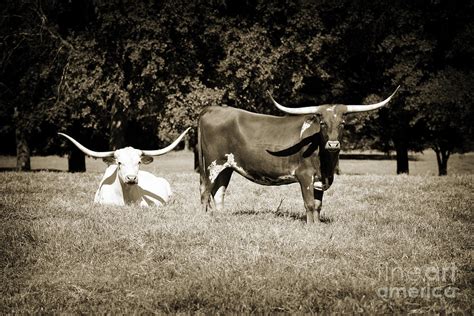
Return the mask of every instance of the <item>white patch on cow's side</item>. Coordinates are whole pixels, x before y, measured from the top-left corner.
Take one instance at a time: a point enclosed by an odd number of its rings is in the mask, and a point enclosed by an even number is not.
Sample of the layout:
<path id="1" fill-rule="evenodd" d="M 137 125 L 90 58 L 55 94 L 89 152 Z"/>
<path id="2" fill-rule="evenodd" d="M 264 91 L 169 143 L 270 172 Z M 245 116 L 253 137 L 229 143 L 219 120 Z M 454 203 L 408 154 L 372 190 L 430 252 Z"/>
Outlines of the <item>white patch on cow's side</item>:
<path id="1" fill-rule="evenodd" d="M 229 154 L 225 154 L 226 158 L 227 156 L 227 161 L 222 165 L 218 165 L 216 161 L 216 160 L 211 163 L 208 168 L 209 172 L 209 178 L 211 182 L 213 184 L 220 173 L 222 171 L 226 168 L 231 167 L 236 170 L 243 174 L 245 174 L 244 170 L 238 166 L 234 159 L 234 155 L 231 153 Z"/>
<path id="2" fill-rule="evenodd" d="M 301 128 L 300 137 L 301 138 L 305 130 L 309 128 L 311 126 L 311 122 L 309 121 L 305 121 L 302 126 Z"/>
<path id="3" fill-rule="evenodd" d="M 277 180 L 286 182 L 289 181 L 293 181 L 295 180 L 295 176 L 293 175 L 282 175 L 284 176 L 279 176 L 277 179 Z"/>
<path id="4" fill-rule="evenodd" d="M 209 171 L 209 178 L 212 183 L 213 183 L 219 174 L 225 167 L 223 166 L 217 165 L 217 163 L 218 162 L 214 161 L 209 165 L 208 169 Z"/>

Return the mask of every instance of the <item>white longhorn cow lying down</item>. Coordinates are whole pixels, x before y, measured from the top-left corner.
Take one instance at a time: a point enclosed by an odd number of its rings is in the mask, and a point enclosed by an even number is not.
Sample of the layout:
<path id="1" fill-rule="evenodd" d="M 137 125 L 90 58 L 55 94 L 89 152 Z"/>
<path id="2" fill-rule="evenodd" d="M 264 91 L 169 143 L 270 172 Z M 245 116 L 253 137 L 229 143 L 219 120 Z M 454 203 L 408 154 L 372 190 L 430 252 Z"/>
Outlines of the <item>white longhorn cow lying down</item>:
<path id="1" fill-rule="evenodd" d="M 95 152 L 85 147 L 71 137 L 63 133 L 58 133 L 67 138 L 83 152 L 87 155 L 96 158 L 101 158 L 109 165 L 105 172 L 98 189 L 95 195 L 94 202 L 105 205 L 115 205 L 138 204 L 142 206 L 163 205 L 168 202 L 172 194 L 171 187 L 166 179 L 158 177 L 146 171 L 139 170 L 140 163 L 147 164 L 153 162 L 153 156 L 159 156 L 167 153 L 175 148 L 189 130 L 189 127 L 171 144 L 163 149 L 155 150 L 141 150 L 129 147 L 107 152 Z"/>

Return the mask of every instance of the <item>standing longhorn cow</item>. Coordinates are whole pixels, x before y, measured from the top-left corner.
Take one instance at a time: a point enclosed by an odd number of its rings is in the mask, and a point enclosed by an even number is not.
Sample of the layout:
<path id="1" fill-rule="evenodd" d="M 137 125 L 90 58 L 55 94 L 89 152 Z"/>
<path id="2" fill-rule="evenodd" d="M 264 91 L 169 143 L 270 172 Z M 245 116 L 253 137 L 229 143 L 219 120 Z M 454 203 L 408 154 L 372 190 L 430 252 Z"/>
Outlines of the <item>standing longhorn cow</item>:
<path id="1" fill-rule="evenodd" d="M 58 133 L 67 138 L 81 150 L 85 154 L 94 158 L 101 158 L 109 165 L 105 172 L 98 189 L 95 194 L 94 203 L 106 205 L 122 205 L 136 203 L 142 206 L 162 205 L 168 202 L 172 194 L 168 181 L 163 178 L 157 177 L 150 173 L 139 169 L 140 163 L 147 164 L 153 162 L 153 156 L 159 156 L 167 153 L 174 149 L 190 129 L 189 127 L 171 144 L 163 149 L 155 150 L 141 150 L 130 147 L 119 149 L 114 151 L 100 152 L 93 151 L 85 147 L 71 137 L 63 133 Z"/>
<path id="2" fill-rule="evenodd" d="M 338 163 L 340 147 L 340 140 L 344 123 L 344 115 L 350 113 L 375 110 L 387 104 L 399 88 L 384 101 L 369 105 L 353 105 L 331 104 L 301 108 L 287 108 L 278 103 L 269 95 L 275 106 L 284 112 L 297 115 L 282 117 L 258 114 L 230 107 L 207 107 L 200 115 L 198 129 L 198 149 L 200 168 L 200 182 L 201 202 L 204 210 L 223 208 L 225 192 L 234 170 L 251 181 L 264 185 L 279 185 L 299 182 L 302 193 L 306 212 L 307 223 L 314 223 L 314 214 L 315 210 L 320 221 L 323 192 L 329 188 L 333 182 L 335 169 Z"/>

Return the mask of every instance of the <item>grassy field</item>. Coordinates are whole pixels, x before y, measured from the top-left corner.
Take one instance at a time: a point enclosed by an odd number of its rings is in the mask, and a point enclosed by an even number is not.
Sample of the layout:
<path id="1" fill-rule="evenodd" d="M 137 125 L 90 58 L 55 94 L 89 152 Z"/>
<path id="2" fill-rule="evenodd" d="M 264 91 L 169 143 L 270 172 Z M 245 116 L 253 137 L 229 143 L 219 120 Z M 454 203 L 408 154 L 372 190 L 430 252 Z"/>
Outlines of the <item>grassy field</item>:
<path id="1" fill-rule="evenodd" d="M 473 312 L 474 290 L 474 194 L 473 155 L 455 156 L 450 161 L 449 177 L 436 177 L 436 163 L 424 155 L 409 163 L 413 176 L 395 176 L 395 161 L 341 160 L 341 172 L 324 198 L 323 211 L 328 223 L 309 226 L 304 223 L 304 209 L 298 186 L 265 187 L 254 184 L 237 175 L 233 176 L 226 201 L 226 210 L 211 215 L 200 212 L 197 174 L 192 171 L 192 156 L 188 153 L 172 153 L 156 160 L 148 169 L 169 180 L 175 193 L 173 201 L 164 208 L 110 207 L 93 205 L 92 200 L 105 166 L 99 161 L 87 160 L 88 172 L 80 174 L 41 171 L 28 173 L 0 172 L 0 279 L 0 313 L 126 313 L 201 312 L 205 313 L 252 312 L 436 312 Z M 67 169 L 65 158 L 34 158 L 33 169 Z M 0 167 L 11 168 L 11 158 L 0 157 Z"/>

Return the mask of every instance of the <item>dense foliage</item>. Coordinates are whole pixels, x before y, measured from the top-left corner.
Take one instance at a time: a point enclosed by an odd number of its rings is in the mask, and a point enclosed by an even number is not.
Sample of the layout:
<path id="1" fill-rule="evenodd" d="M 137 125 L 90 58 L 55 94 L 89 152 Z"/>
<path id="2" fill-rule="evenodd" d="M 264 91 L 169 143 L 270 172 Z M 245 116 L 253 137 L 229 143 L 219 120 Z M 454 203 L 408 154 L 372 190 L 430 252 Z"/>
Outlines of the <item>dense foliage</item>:
<path id="1" fill-rule="evenodd" d="M 31 150 L 34 154 L 65 153 L 69 150 L 56 136 L 57 131 L 67 132 L 97 150 L 106 150 L 127 145 L 148 149 L 163 146 L 188 126 L 196 126 L 198 114 L 204 106 L 225 104 L 261 113 L 281 115 L 271 105 L 264 91 L 269 90 L 280 102 L 290 106 L 339 102 L 355 104 L 383 99 L 399 84 L 401 88 L 396 98 L 387 108 L 368 115 L 357 115 L 350 119 L 345 139 L 347 148 L 373 148 L 397 153 L 399 173 L 408 172 L 408 150 L 435 149 L 440 160 L 440 174 L 444 174 L 449 153 L 472 150 L 472 131 L 473 33 L 473 4 L 468 1 L 429 0 L 370 3 L 362 1 L 190 1 L 72 0 L 67 2 L 51 0 L 7 0 L 1 5 L 0 36 L 1 53 L 0 66 L 0 134 L 6 140 L 3 152 L 14 153 L 26 161 Z M 18 168 L 29 169 L 26 163 Z"/>

